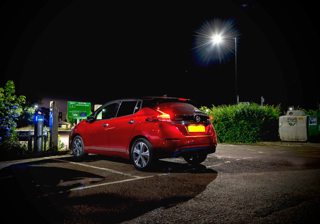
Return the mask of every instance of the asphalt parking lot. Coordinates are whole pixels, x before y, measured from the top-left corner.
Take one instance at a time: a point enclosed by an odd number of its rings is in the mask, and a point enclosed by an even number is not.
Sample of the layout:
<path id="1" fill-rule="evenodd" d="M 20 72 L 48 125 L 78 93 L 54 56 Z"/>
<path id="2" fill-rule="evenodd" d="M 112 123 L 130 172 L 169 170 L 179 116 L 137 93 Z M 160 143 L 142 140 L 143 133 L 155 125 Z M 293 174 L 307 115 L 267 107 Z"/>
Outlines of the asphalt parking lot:
<path id="1" fill-rule="evenodd" d="M 299 143 L 295 144 L 278 143 L 274 144 L 265 144 L 256 145 L 239 145 L 219 144 L 216 154 L 211 154 L 202 166 L 193 166 L 186 164 L 181 158 L 161 160 L 152 170 L 145 172 L 138 171 L 128 162 L 124 160 L 94 155 L 90 155 L 84 161 L 76 161 L 69 155 L 4 162 L 0 162 L 0 196 L 3 207 L 0 220 L 4 223 L 14 223 L 18 221 L 37 223 L 187 223 L 318 223 L 320 216 L 320 144 Z"/>

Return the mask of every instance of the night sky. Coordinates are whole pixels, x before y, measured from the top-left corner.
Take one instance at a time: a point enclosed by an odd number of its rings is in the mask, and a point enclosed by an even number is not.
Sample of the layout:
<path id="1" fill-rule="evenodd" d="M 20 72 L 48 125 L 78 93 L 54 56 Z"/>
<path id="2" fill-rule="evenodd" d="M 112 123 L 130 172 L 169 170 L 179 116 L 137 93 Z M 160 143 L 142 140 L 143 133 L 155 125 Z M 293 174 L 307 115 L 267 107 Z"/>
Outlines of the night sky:
<path id="1" fill-rule="evenodd" d="M 178 4 L 171 1 L 131 1 L 114 3 L 110 1 L 95 2 L 91 1 L 46 1 L 35 0 L 22 3 L 12 1 L 1 1 L 0 10 L 1 41 L 0 46 L 0 85 L 10 79 L 15 81 L 18 94 L 23 94 L 31 102 L 47 97 L 102 103 L 119 98 L 158 95 L 164 95 L 191 98 L 196 102 L 197 106 L 231 104 L 235 102 L 234 73 L 234 54 L 222 63 L 200 64 L 194 50 L 195 32 L 204 23 L 215 19 L 232 20 L 239 33 L 238 54 L 238 85 L 240 101 L 260 103 L 260 96 L 264 97 L 267 104 L 293 105 L 308 108 L 317 108 L 320 101 L 319 87 L 320 83 L 315 80 L 319 73 L 319 23 L 315 21 L 317 13 L 314 5 L 303 3 L 280 4 L 275 2 L 263 3 L 256 1 L 182 1 Z"/>

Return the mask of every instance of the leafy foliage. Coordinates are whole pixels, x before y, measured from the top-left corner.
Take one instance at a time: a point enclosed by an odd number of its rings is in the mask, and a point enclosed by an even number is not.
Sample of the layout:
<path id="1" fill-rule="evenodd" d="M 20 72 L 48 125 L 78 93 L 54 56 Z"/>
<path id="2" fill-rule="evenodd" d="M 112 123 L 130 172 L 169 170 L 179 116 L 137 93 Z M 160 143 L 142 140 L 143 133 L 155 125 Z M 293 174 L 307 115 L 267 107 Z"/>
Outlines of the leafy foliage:
<path id="1" fill-rule="evenodd" d="M 0 87 L 0 144 L 5 143 L 12 142 L 16 142 L 17 140 L 15 129 L 16 129 L 18 117 L 20 116 L 23 110 L 22 108 L 26 101 L 26 96 L 15 96 L 15 86 L 13 80 L 8 80 L 4 87 Z"/>
<path id="2" fill-rule="evenodd" d="M 247 104 L 241 103 L 236 105 L 224 105 L 216 107 L 214 106 L 211 108 L 203 107 L 199 108 L 206 113 L 213 117 L 213 124 L 217 132 L 219 142 L 248 143 L 266 140 L 278 140 L 278 121 L 280 114 L 280 110 L 279 106 L 272 106 L 268 105 L 264 106 L 261 106 L 257 104 Z"/>
<path id="3" fill-rule="evenodd" d="M 32 125 L 34 121 L 34 118 L 35 110 L 34 106 L 30 105 L 23 105 L 22 107 L 22 111 L 19 117 L 18 116 L 17 125 L 19 127 L 24 127 L 30 125 Z"/>

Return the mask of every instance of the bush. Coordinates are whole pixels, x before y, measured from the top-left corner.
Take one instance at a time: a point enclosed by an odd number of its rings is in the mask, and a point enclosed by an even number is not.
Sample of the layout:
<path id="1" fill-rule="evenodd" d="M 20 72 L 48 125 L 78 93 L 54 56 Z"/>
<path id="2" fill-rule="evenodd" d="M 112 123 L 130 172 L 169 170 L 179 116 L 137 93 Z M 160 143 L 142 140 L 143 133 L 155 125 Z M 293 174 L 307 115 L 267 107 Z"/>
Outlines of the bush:
<path id="1" fill-rule="evenodd" d="M 199 108 L 206 113 L 213 117 L 213 124 L 216 130 L 218 137 L 218 142 L 239 143 L 251 143 L 259 141 L 274 140 L 278 140 L 278 127 L 280 112 L 279 106 L 272 106 L 268 105 L 264 106 L 261 106 L 257 104 L 245 104 L 241 103 L 236 105 L 224 105 L 216 107 L 214 106 L 211 108 L 203 107 Z"/>
<path id="2" fill-rule="evenodd" d="M 17 122 L 20 116 L 23 112 L 23 108 L 25 104 L 26 100 L 26 96 L 17 96 L 15 93 L 15 86 L 13 81 L 9 79 L 4 86 L 5 87 L 0 87 L 0 156 L 2 160 L 13 155 L 17 155 L 25 153 L 26 148 L 19 143 L 17 134 L 16 132 Z"/>
<path id="3" fill-rule="evenodd" d="M 0 87 L 0 144 L 6 143 L 6 145 L 11 143 L 15 143 L 17 140 L 15 129 L 16 129 L 18 117 L 21 115 L 23 105 L 25 104 L 26 98 L 25 96 L 16 96 L 15 91 L 15 86 L 13 81 L 9 79 L 6 83 L 4 87 Z"/>

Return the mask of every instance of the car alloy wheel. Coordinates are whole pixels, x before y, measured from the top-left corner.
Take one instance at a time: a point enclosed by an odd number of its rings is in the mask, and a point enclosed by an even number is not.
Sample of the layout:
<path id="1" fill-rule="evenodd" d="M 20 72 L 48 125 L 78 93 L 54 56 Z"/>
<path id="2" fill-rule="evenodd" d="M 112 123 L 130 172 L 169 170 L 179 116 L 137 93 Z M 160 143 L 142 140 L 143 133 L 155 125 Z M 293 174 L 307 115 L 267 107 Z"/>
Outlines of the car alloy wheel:
<path id="1" fill-rule="evenodd" d="M 151 143 L 145 139 L 141 138 L 138 138 L 133 144 L 131 150 L 131 158 L 133 163 L 136 168 L 140 170 L 144 170 L 150 167 L 151 166 L 152 158 L 153 158 L 152 147 Z"/>
<path id="2" fill-rule="evenodd" d="M 83 156 L 85 155 L 83 141 L 81 137 L 79 136 L 77 136 L 73 139 L 72 144 L 72 152 L 74 156 L 78 158 Z"/>

